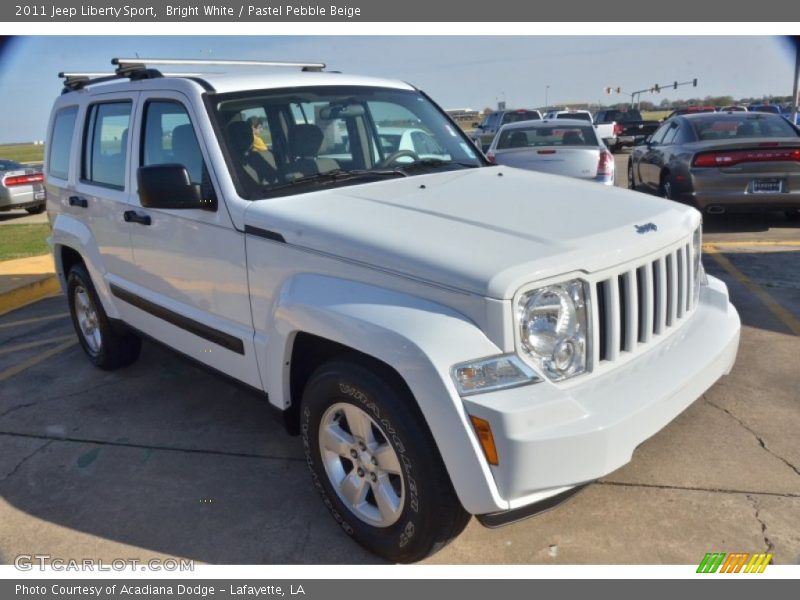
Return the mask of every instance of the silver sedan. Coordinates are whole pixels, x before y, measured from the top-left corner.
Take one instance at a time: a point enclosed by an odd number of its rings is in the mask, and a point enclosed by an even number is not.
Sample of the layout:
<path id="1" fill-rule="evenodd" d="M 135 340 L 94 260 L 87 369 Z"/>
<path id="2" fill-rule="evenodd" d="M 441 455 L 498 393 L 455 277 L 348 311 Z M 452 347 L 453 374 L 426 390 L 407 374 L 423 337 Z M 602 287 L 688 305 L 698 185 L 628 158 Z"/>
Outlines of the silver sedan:
<path id="1" fill-rule="evenodd" d="M 38 170 L 7 159 L 0 159 L 0 211 L 6 211 L 16 209 L 24 209 L 31 214 L 38 214 L 45 210 L 46 197 L 43 174 Z"/>
<path id="2" fill-rule="evenodd" d="M 594 126 L 586 121 L 573 119 L 553 120 L 527 121 L 514 123 L 503 126 L 494 139 L 487 153 L 488 160 L 496 164 L 589 180 L 608 185 L 614 185 L 614 158 L 596 134 Z"/>

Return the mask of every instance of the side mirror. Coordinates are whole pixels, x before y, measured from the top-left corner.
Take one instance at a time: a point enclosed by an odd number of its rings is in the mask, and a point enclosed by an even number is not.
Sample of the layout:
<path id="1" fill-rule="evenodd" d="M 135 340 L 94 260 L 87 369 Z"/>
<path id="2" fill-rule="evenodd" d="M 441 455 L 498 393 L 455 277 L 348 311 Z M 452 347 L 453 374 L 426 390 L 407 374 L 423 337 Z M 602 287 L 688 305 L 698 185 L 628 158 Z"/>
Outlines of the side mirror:
<path id="1" fill-rule="evenodd" d="M 187 170 L 183 164 L 160 164 L 140 167 L 137 172 L 138 191 L 141 205 L 146 208 L 177 209 L 199 209 L 215 211 L 217 207 L 216 198 L 204 199 L 201 193 L 201 186 L 192 183 Z"/>
<path id="2" fill-rule="evenodd" d="M 482 125 L 480 123 L 476 122 L 475 121 L 472 125 L 473 128 L 482 128 Z"/>
<path id="3" fill-rule="evenodd" d="M 648 136 L 636 142 L 635 145 L 650 145 L 651 140 L 652 136 L 648 135 Z"/>

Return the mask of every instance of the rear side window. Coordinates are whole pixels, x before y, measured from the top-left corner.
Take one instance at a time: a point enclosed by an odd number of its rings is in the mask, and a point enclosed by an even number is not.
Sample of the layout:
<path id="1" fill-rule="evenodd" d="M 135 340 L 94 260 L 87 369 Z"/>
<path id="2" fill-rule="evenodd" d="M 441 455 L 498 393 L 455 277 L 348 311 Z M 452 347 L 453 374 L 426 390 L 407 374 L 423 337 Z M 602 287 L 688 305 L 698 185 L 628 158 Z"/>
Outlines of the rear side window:
<path id="1" fill-rule="evenodd" d="M 746 138 L 758 138 L 797 137 L 798 133 L 789 122 L 779 116 L 748 113 L 735 113 L 731 115 L 711 115 L 693 120 L 692 125 L 700 141 L 715 140 L 722 140 Z"/>
<path id="2" fill-rule="evenodd" d="M 187 111 L 180 103 L 172 101 L 153 101 L 146 104 L 145 111 L 141 164 L 144 166 L 162 164 L 181 164 L 187 169 L 192 183 L 201 184 L 203 177 L 203 160 L 201 150 Z"/>
<path id="3" fill-rule="evenodd" d="M 84 140 L 82 167 L 82 180 L 110 187 L 124 189 L 129 124 L 132 106 L 132 102 L 115 102 L 91 105 L 89 112 Z"/>
<path id="4" fill-rule="evenodd" d="M 77 107 L 71 107 L 60 110 L 56 115 L 49 141 L 49 151 L 48 174 L 57 178 L 64 179 L 68 179 L 69 161 L 72 140 L 77 114 Z"/>

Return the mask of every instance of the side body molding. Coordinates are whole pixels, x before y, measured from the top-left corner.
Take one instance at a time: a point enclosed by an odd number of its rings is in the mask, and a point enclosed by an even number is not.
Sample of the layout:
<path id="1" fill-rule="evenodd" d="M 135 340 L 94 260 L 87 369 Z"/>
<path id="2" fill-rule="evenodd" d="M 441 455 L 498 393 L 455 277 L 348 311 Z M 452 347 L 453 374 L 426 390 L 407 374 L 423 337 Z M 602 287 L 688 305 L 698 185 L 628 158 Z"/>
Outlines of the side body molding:
<path id="1" fill-rule="evenodd" d="M 280 408 L 286 408 L 290 403 L 289 375 L 293 340 L 298 332 L 306 332 L 347 346 L 385 362 L 399 372 L 412 392 L 435 439 L 459 498 L 466 509 L 475 514 L 507 509 L 509 505 L 499 495 L 461 400 L 450 378 L 450 368 L 458 362 L 502 353 L 472 322 L 447 307 L 406 294 L 366 284 L 321 275 L 299 274 L 289 279 L 275 298 L 267 330 L 257 331 L 265 324 L 256 322 L 256 347 L 258 353 L 265 352 L 260 362 L 270 400 Z"/>

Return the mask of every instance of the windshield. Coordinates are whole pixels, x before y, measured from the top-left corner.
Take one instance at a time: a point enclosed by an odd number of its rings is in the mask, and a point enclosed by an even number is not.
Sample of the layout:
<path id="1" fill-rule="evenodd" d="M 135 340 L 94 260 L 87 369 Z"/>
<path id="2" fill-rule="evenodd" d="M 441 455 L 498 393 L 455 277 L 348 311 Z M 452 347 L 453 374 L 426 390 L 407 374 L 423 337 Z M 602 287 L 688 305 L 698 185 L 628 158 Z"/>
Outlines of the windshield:
<path id="1" fill-rule="evenodd" d="M 716 114 L 693 119 L 691 122 L 700 141 L 711 140 L 720 140 L 762 137 L 797 137 L 798 133 L 786 120 L 781 117 L 764 114 L 752 113 L 743 113 L 725 114 L 717 116 Z"/>
<path id="2" fill-rule="evenodd" d="M 367 87 L 326 86 L 242 92 L 211 96 L 211 106 L 238 192 L 243 198 L 258 199 L 303 192 L 318 186 L 344 185 L 375 180 L 386 177 L 411 176 L 438 170 L 477 167 L 485 165 L 465 135 L 422 94 L 414 91 Z"/>
<path id="3" fill-rule="evenodd" d="M 520 148 L 551 146 L 598 146 L 598 142 L 594 132 L 594 126 L 533 126 L 525 128 L 521 127 L 510 129 L 506 129 L 501 133 L 496 146 L 497 150 Z"/>

